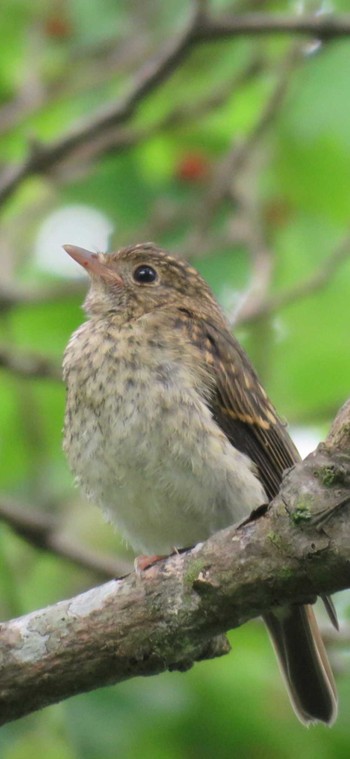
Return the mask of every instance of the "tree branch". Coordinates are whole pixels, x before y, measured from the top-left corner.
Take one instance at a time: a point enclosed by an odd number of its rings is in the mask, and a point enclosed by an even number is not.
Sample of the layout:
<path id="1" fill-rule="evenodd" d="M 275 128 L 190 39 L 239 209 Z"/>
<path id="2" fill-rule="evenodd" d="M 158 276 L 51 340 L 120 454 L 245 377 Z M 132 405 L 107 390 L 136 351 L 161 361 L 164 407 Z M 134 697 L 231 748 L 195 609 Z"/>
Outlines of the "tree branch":
<path id="1" fill-rule="evenodd" d="M 67 158 L 76 148 L 84 146 L 105 132 L 123 123 L 132 117 L 141 101 L 169 77 L 189 52 L 196 38 L 199 22 L 202 15 L 200 10 L 196 10 L 183 32 L 176 37 L 171 38 L 162 54 L 155 59 L 149 61 L 142 67 L 135 80 L 135 84 L 125 98 L 104 108 L 92 117 L 79 123 L 62 138 L 48 145 L 37 145 L 27 159 L 19 166 L 4 171 L 3 176 L 0 180 L 0 204 L 12 195 L 25 178 L 33 174 L 45 173 L 59 162 Z"/>
<path id="2" fill-rule="evenodd" d="M 47 357 L 38 354 L 26 352 L 20 352 L 4 345 L 0 345 L 0 368 L 6 368 L 15 374 L 25 378 L 48 378 L 52 380 L 61 381 L 61 369 L 55 362 Z"/>
<path id="3" fill-rule="evenodd" d="M 220 532 L 190 551 L 175 555 L 151 567 L 140 575 L 134 573 L 123 579 L 110 582 L 74 598 L 3 624 L 0 631 L 0 720 L 2 724 L 69 696 L 136 676 L 155 674 L 166 670 L 187 669 L 196 660 L 225 653 L 228 647 L 221 636 L 226 630 L 238 626 L 278 604 L 312 602 L 318 594 L 328 594 L 350 586 L 350 400 L 338 414 L 326 443 L 286 475 L 280 493 L 267 512 L 262 509 L 243 524 Z"/>
<path id="4" fill-rule="evenodd" d="M 70 541 L 61 533 L 59 525 L 55 519 L 48 515 L 29 506 L 21 506 L 6 497 L 0 496 L 0 520 L 4 521 L 19 535 L 34 547 L 51 553 L 95 574 L 101 579 L 108 579 L 125 574 L 130 571 L 130 563 L 97 553 Z"/>
<path id="5" fill-rule="evenodd" d="M 330 254 L 321 262 L 320 262 L 312 275 L 286 290 L 259 301 L 254 304 L 250 301 L 249 308 L 240 310 L 234 321 L 234 325 L 252 323 L 269 316 L 278 311 L 321 290 L 327 286 L 340 267 L 350 256 L 350 235 L 348 232 L 341 240 Z"/>
<path id="6" fill-rule="evenodd" d="M 257 13 L 252 13 L 241 15 L 224 15 L 221 19 L 204 18 L 200 30 L 200 40 L 211 40 L 229 38 L 236 36 L 259 36 L 276 34 L 281 35 L 292 35 L 311 36 L 323 41 L 327 41 L 341 38 L 350 35 L 350 14 L 297 15 L 291 16 L 277 14 Z"/>
<path id="7" fill-rule="evenodd" d="M 325 41 L 342 38 L 350 35 L 350 15 L 287 16 L 256 14 L 224 16 L 218 19 L 212 18 L 205 10 L 205 5 L 197 3 L 196 8 L 187 26 L 178 36 L 171 38 L 160 56 L 147 62 L 135 78 L 135 84 L 127 95 L 119 101 L 112 103 L 89 118 L 78 123 L 63 137 L 46 145 L 37 144 L 21 165 L 6 167 L 0 179 L 0 204 L 9 199 L 25 179 L 34 174 L 47 173 L 56 165 L 69 157 L 76 149 L 90 144 L 98 137 L 131 119 L 141 102 L 167 79 L 187 57 L 193 48 L 204 43 L 242 36 L 281 34 L 310 36 Z"/>
<path id="8" fill-rule="evenodd" d="M 77 281 L 61 281 L 50 284 L 38 286 L 23 286 L 16 284 L 6 285 L 6 287 L 0 285 L 0 313 L 5 313 L 18 306 L 27 305 L 38 305 L 42 303 L 50 303 L 80 296 L 81 298 L 86 289 L 86 284 L 83 277 Z"/>
<path id="9" fill-rule="evenodd" d="M 256 121 L 250 129 L 246 137 L 238 142 L 235 140 L 227 153 L 218 161 L 207 195 L 199 210 L 198 217 L 195 221 L 195 229 L 193 235 L 194 240 L 192 244 L 195 249 L 202 250 L 203 242 L 207 237 L 215 213 L 224 199 L 229 199 L 231 203 L 236 204 L 235 191 L 235 185 L 237 185 L 237 177 L 241 175 L 247 163 L 251 161 L 252 152 L 261 138 L 269 128 L 278 114 L 284 102 L 286 94 L 291 83 L 291 75 L 302 58 L 299 45 L 292 45 L 280 63 L 275 83 L 258 116 Z"/>

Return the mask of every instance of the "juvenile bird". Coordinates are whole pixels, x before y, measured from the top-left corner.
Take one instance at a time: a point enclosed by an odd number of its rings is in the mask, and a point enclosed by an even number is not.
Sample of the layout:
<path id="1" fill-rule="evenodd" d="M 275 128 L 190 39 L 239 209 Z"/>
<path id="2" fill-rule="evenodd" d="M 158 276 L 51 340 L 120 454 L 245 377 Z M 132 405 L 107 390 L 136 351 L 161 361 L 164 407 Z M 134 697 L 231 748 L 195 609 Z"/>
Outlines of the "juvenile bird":
<path id="1" fill-rule="evenodd" d="M 206 282 L 193 267 L 147 242 L 111 254 L 93 253 L 71 245 L 64 246 L 69 255 L 87 270 L 92 283 L 84 305 L 89 318 L 72 336 L 65 352 L 63 368 L 67 391 L 64 437 L 64 446 L 71 468 L 87 497 L 100 506 L 135 550 L 150 554 L 164 554 L 196 544 L 248 514 L 278 493 L 283 472 L 300 458 L 284 426 L 279 419 L 243 349 L 230 332 L 230 328 Z M 311 606 L 289 606 L 267 613 L 264 617 L 282 669 L 294 710 L 304 724 L 320 721 L 331 724 L 336 717 L 337 701 L 333 676 Z"/>

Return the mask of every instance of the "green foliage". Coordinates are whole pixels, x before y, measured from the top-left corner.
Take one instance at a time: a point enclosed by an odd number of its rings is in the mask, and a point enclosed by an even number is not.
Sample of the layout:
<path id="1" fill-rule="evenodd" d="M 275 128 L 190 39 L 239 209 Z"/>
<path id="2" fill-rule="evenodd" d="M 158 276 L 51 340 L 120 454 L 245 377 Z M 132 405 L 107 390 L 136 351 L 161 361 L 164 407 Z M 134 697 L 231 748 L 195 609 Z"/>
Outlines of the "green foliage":
<path id="1" fill-rule="evenodd" d="M 0 313 L 0 340 L 13 350 L 40 353 L 59 363 L 68 337 L 82 319 L 80 307 L 84 292 L 65 297 L 65 281 L 60 275 L 44 273 L 35 257 L 37 235 L 51 211 L 81 203 L 97 209 L 115 224 L 112 246 L 150 239 L 192 258 L 226 308 L 231 311 L 250 281 L 252 264 L 248 242 L 231 232 L 240 214 L 239 202 L 224 199 L 208 217 L 208 228 L 203 230 L 203 213 L 219 162 L 224 163 L 231 146 L 249 138 L 274 87 L 291 41 L 283 37 L 243 38 L 201 44 L 182 62 L 172 76 L 139 104 L 132 118 L 119 128 L 135 138 L 135 144 L 106 151 L 93 162 L 83 151 L 55 170 L 28 178 L 3 208 L 1 290 L 60 288 L 61 297 L 22 303 Z M 350 678 L 339 676 L 340 718 L 332 731 L 319 727 L 306 731 L 293 716 L 263 629 L 257 622 L 232 633 L 233 653 L 223 659 L 198 665 L 190 672 L 131 682 L 78 697 L 1 729 L 0 736 L 1 759 L 31 759 L 41 754 L 50 759 L 134 759 L 187 759 L 231 756 L 324 759 L 348 757 L 350 736 L 347 715 L 350 698 Z M 135 72 L 161 50 L 164 42 L 184 27 L 191 11 L 189 3 L 130 3 L 119 0 L 62 3 L 1 0 L 2 43 L 0 51 L 0 163 L 23 161 L 33 140 L 58 141 L 80 119 L 91 119 L 97 110 L 124 97 L 133 85 Z M 265 131 L 248 152 L 245 167 L 235 169 L 240 189 L 248 188 L 252 207 L 272 254 L 274 271 L 267 297 L 284 293 L 322 272 L 330 255 L 346 234 L 350 212 L 349 190 L 350 156 L 349 41 L 332 42 L 300 60 L 291 73 L 286 97 Z M 291 423 L 311 430 L 320 439 L 349 390 L 350 363 L 349 330 L 350 257 L 328 274 L 325 285 L 256 322 L 241 325 L 238 332 L 279 410 Z M 97 512 L 76 493 L 60 447 L 65 392 L 61 383 L 16 375 L 5 367 L 1 371 L 0 479 L 2 492 L 57 516 L 64 534 L 93 548 L 126 554 L 126 548 Z M 5 524 L 0 525 L 0 613 L 3 620 L 76 593 L 96 582 L 94 577 L 54 556 L 31 548 Z M 262 59 L 255 72 L 234 89 L 229 86 L 254 58 Z M 234 2 L 208 2 L 214 13 L 233 12 Z M 287 12 L 286 3 L 263 3 L 266 10 Z M 213 108 L 200 105 L 226 91 Z M 333 10 L 348 10 L 347 3 L 336 2 Z"/>

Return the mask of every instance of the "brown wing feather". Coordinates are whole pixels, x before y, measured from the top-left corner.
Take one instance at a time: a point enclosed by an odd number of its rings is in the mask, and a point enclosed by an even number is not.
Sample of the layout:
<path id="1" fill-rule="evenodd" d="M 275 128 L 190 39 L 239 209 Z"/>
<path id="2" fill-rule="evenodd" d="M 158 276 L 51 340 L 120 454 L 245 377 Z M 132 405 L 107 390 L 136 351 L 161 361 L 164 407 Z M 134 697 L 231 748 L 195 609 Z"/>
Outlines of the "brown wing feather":
<path id="1" fill-rule="evenodd" d="M 205 318 L 200 318 L 187 312 L 187 318 L 180 319 L 182 330 L 199 349 L 199 361 L 204 360 L 213 380 L 213 388 L 209 401 L 209 405 L 217 422 L 235 447 L 250 456 L 256 465 L 268 497 L 273 498 L 279 490 L 283 471 L 293 465 L 300 457 L 284 425 L 277 415 L 244 351 L 222 322 L 222 326 L 216 326 Z M 270 612 L 264 616 L 285 677 L 293 706 L 301 721 L 307 724 L 316 721 L 333 722 L 337 712 L 337 697 L 332 673 L 312 609 L 308 606 L 292 606 L 285 609 L 283 614 Z M 326 610 L 331 609 L 331 620 L 338 625 L 331 599 L 325 598 Z"/>
<path id="2" fill-rule="evenodd" d="M 256 465 L 267 494 L 271 498 L 275 496 L 279 489 L 283 471 L 289 468 L 299 459 L 299 455 L 286 429 L 268 398 L 247 356 L 237 341 L 225 327 L 221 328 L 204 319 L 193 315 L 191 319 L 186 319 L 186 328 L 190 333 L 191 340 L 200 347 L 206 363 L 210 368 L 215 384 L 209 404 L 216 420 L 235 447 L 250 456 Z"/>

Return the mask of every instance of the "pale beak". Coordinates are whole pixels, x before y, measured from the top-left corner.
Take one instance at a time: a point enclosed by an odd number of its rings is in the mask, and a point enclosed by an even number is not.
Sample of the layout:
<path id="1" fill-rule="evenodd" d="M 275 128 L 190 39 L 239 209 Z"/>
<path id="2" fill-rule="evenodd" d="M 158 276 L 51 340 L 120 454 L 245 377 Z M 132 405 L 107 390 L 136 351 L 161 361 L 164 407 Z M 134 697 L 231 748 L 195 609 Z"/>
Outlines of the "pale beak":
<path id="1" fill-rule="evenodd" d="M 73 245 L 68 244 L 63 246 L 64 250 L 91 275 L 95 275 L 104 279 L 112 280 L 117 283 L 122 284 L 122 278 L 118 275 L 116 271 L 109 267 L 105 261 L 101 261 L 98 254 L 89 251 L 83 248 Z"/>

